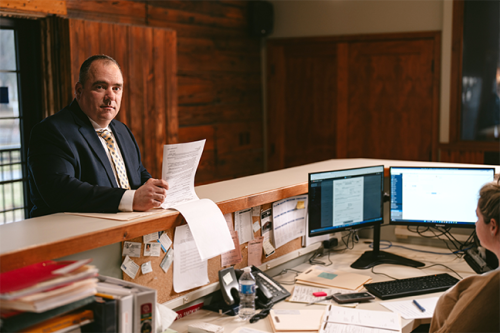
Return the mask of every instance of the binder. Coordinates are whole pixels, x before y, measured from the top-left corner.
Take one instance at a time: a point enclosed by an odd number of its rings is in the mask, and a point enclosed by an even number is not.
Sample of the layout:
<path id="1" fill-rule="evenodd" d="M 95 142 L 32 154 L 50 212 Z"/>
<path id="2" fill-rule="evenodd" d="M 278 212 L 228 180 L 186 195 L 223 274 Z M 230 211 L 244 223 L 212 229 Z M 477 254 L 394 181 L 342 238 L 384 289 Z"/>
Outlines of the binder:
<path id="1" fill-rule="evenodd" d="M 90 333 L 92 332 L 113 333 L 117 331 L 117 318 L 118 314 L 117 309 L 117 301 L 113 299 L 106 299 L 99 297 L 95 297 L 95 301 L 86 308 L 92 311 L 94 315 L 94 322 L 81 328 L 82 332 L 86 332 Z"/>
<path id="2" fill-rule="evenodd" d="M 26 312 L 20 313 L 16 315 L 6 318 L 2 318 L 2 323 L 0 328 L 0 332 L 17 332 L 45 321 L 58 316 L 68 313 L 72 311 L 94 302 L 95 296 L 89 296 L 89 297 L 76 301 L 66 305 L 61 306 L 57 308 L 40 313 Z"/>
<path id="3" fill-rule="evenodd" d="M 21 333 L 37 333 L 42 332 L 46 333 L 55 332 L 72 327 L 76 328 L 80 326 L 85 325 L 93 320 L 93 315 L 92 311 L 88 310 L 83 310 L 79 311 L 68 314 L 54 318 L 33 326 L 20 332 Z"/>
<path id="4" fill-rule="evenodd" d="M 118 333 L 133 333 L 133 325 L 134 303 L 134 295 L 130 295 L 124 296 L 117 298 L 118 308 Z"/>
<path id="5" fill-rule="evenodd" d="M 156 290 L 130 282 L 119 279 L 100 275 L 98 277 L 99 281 L 110 283 L 130 289 L 132 292 L 133 302 L 132 325 L 132 332 L 156 332 L 156 309 L 157 295 Z M 123 318 L 118 318 L 119 322 L 123 320 Z"/>

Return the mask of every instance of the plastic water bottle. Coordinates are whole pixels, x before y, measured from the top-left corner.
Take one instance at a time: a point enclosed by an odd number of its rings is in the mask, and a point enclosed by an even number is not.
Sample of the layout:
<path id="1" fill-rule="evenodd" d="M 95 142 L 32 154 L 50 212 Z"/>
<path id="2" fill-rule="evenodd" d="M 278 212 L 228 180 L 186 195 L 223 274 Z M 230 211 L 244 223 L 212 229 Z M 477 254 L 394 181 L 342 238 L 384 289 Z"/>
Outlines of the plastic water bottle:
<path id="1" fill-rule="evenodd" d="M 250 267 L 245 267 L 244 272 L 241 276 L 239 282 L 240 291 L 239 292 L 240 299 L 239 316 L 241 319 L 246 320 L 250 318 L 255 312 L 256 281 L 254 277 L 251 273 Z"/>

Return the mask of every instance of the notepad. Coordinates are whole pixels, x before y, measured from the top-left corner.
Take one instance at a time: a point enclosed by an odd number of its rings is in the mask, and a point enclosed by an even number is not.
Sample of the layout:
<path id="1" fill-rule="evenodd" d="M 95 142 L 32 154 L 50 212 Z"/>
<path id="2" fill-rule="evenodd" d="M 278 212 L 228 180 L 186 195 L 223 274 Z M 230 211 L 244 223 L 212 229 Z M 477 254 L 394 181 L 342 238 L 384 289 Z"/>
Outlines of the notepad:
<path id="1" fill-rule="evenodd" d="M 320 310 L 270 310 L 269 318 L 273 331 L 274 332 L 314 332 L 319 331 L 325 311 L 324 309 Z"/>

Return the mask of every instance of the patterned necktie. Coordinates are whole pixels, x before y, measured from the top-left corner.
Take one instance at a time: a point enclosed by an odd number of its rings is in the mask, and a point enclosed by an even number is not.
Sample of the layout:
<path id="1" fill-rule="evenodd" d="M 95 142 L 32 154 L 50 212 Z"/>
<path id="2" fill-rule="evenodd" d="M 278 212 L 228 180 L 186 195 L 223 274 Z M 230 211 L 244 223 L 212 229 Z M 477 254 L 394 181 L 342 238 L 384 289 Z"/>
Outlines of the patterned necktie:
<path id="1" fill-rule="evenodd" d="M 96 131 L 99 136 L 103 138 L 106 142 L 106 146 L 107 146 L 110 153 L 121 188 L 127 189 L 131 189 L 129 183 L 126 172 L 125 166 L 122 159 L 117 152 L 117 148 L 115 139 L 111 135 L 111 134 L 107 129 L 103 130 Z"/>

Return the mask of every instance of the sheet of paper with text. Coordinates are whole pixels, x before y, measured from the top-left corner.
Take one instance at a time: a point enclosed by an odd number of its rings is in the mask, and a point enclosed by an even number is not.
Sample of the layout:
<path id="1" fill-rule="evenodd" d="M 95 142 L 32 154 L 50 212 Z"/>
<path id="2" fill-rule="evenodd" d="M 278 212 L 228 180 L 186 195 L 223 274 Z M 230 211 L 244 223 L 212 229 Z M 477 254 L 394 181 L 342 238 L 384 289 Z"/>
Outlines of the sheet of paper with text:
<path id="1" fill-rule="evenodd" d="M 203 150 L 206 140 L 195 141 L 195 142 L 165 145 L 164 148 L 162 172 L 162 179 L 168 182 L 169 188 L 165 202 L 162 203 L 162 208 L 167 209 L 179 204 L 199 199 L 194 189 L 194 180 L 196 172 Z"/>
<path id="2" fill-rule="evenodd" d="M 204 285 L 209 283 L 207 268 L 207 261 L 201 259 L 199 253 L 196 249 L 195 242 L 192 234 L 188 225 L 183 225 L 176 228 L 174 238 L 174 260 L 173 283 L 174 290 L 178 293 L 187 290 Z"/>
<path id="3" fill-rule="evenodd" d="M 166 209 L 170 208 L 179 211 L 187 221 L 196 244 L 200 256 L 203 261 L 234 249 L 234 245 L 232 239 L 227 223 L 222 213 L 216 204 L 209 199 L 199 199 L 194 188 L 194 181 L 197 168 L 203 151 L 204 145 L 206 140 L 195 141 L 195 142 L 165 145 L 164 152 L 162 174 L 162 178 L 168 182 L 169 186 L 167 193 L 167 197 L 162 207 Z"/>

